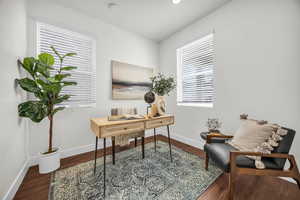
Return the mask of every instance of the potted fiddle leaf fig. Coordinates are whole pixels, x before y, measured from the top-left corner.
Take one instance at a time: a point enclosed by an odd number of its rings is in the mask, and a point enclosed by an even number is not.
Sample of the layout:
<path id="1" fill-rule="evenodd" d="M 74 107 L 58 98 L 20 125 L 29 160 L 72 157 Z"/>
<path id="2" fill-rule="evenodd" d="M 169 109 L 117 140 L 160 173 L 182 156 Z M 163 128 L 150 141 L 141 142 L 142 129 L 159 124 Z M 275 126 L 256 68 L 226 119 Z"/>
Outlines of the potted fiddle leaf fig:
<path id="1" fill-rule="evenodd" d="M 28 118 L 35 123 L 39 123 L 46 117 L 49 121 L 49 138 L 47 151 L 41 153 L 39 161 L 39 173 L 48 173 L 57 169 L 60 167 L 60 157 L 58 148 L 54 148 L 52 143 L 53 139 L 53 120 L 54 116 L 57 112 L 62 111 L 65 107 L 60 106 L 62 102 L 67 101 L 71 96 L 66 94 L 61 94 L 62 89 L 68 86 L 75 85 L 78 83 L 64 80 L 72 75 L 68 72 L 77 68 L 72 66 L 63 66 L 64 59 L 76 55 L 76 53 L 68 53 L 64 55 L 59 54 L 54 47 L 50 47 L 55 55 L 56 54 L 59 59 L 59 67 L 54 67 L 55 59 L 51 54 L 45 53 L 39 54 L 37 58 L 29 57 L 24 58 L 23 61 L 18 60 L 18 64 L 26 71 L 28 72 L 29 76 L 21 79 L 16 79 L 16 81 L 23 90 L 34 95 L 34 100 L 29 100 L 18 105 L 18 112 L 20 117 Z"/>

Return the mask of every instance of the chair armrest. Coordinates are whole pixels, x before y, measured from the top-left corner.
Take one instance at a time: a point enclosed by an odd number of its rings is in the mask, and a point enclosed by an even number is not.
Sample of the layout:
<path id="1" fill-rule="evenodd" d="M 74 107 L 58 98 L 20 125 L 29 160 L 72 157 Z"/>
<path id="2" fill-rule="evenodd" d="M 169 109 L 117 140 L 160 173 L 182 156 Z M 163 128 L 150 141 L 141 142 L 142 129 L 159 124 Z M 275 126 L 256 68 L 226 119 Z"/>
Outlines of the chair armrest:
<path id="1" fill-rule="evenodd" d="M 290 163 L 290 171 L 296 164 L 296 162 L 294 156 L 289 154 L 278 153 L 274 153 L 268 154 L 257 152 L 247 152 L 235 151 L 231 151 L 230 154 L 230 166 L 234 168 L 237 168 L 236 163 L 236 159 L 237 157 L 242 155 L 245 156 L 256 156 L 272 158 L 279 158 L 288 159 Z"/>
<path id="2" fill-rule="evenodd" d="M 212 134 L 208 134 L 207 137 L 207 143 L 211 143 L 211 139 L 213 138 L 217 138 L 230 139 L 234 137 L 230 135 L 225 135 L 218 133 L 210 133 Z"/>
<path id="3" fill-rule="evenodd" d="M 248 152 L 236 151 L 232 151 L 229 153 L 235 157 L 240 156 L 238 155 L 251 156 L 258 156 L 262 157 L 279 158 L 288 158 L 292 157 L 292 155 L 280 153 L 276 153 L 266 154 L 258 152 Z"/>

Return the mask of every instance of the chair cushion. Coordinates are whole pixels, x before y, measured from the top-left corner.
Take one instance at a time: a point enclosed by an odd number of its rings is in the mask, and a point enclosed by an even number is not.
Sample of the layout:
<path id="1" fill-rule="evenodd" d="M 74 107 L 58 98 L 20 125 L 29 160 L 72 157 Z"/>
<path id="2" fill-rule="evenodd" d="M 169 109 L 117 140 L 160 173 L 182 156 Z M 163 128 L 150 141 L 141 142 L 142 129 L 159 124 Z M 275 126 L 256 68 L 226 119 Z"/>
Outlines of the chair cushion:
<path id="1" fill-rule="evenodd" d="M 267 140 L 273 133 L 273 132 L 277 130 L 277 126 L 273 124 L 264 123 L 266 124 L 260 124 L 259 121 L 250 119 L 245 119 L 247 120 L 241 120 L 241 124 L 239 128 L 235 134 L 231 142 L 232 145 L 240 150 L 247 151 L 254 151 L 255 148 L 259 146 Z"/>
<path id="2" fill-rule="evenodd" d="M 204 149 L 206 153 L 208 153 L 209 158 L 221 169 L 226 172 L 230 172 L 230 151 L 237 151 L 237 149 L 226 143 L 211 143 L 209 144 L 205 144 Z M 256 168 L 255 163 L 255 161 L 245 156 L 238 156 L 236 162 L 236 163 L 238 167 L 251 168 Z M 274 161 L 273 159 L 265 158 L 262 159 L 267 169 L 281 169 Z"/>

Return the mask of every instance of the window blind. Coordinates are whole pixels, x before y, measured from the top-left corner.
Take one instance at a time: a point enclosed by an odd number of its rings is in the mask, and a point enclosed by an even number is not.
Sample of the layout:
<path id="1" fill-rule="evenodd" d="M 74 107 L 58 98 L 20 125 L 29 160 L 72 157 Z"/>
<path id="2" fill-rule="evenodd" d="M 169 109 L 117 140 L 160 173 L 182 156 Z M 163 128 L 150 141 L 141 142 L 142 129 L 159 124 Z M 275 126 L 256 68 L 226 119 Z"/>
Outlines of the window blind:
<path id="1" fill-rule="evenodd" d="M 178 49 L 177 50 L 177 102 L 180 104 L 196 104 L 200 105 L 213 106 L 214 90 L 213 80 L 214 64 L 214 52 L 213 43 L 214 35 L 210 34 L 194 42 L 188 44 Z"/>
<path id="2" fill-rule="evenodd" d="M 96 72 L 95 51 L 96 53 L 95 45 L 95 41 L 87 36 L 54 26 L 39 22 L 37 24 L 37 53 L 45 52 L 49 53 L 55 57 L 55 61 L 54 68 L 59 69 L 59 61 L 58 57 L 54 54 L 50 47 L 53 45 L 60 54 L 71 53 L 77 53 L 76 56 L 66 58 L 64 62 L 64 66 L 75 66 L 78 68 L 70 72 L 72 76 L 65 80 L 77 82 L 77 85 L 64 87 L 61 94 L 68 94 L 72 97 L 67 101 L 62 103 L 61 106 L 74 107 L 95 106 L 96 102 Z"/>

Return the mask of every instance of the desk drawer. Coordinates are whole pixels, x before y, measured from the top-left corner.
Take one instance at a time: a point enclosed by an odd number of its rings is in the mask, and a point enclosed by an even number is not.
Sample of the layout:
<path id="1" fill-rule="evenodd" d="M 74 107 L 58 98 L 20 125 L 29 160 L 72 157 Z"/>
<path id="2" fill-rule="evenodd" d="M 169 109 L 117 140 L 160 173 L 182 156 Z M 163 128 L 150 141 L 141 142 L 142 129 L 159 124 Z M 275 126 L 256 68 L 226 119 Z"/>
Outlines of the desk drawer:
<path id="1" fill-rule="evenodd" d="M 120 125 L 115 125 L 103 127 L 101 129 L 101 137 L 117 136 L 118 135 L 128 134 L 137 132 L 145 130 L 144 129 L 144 122 L 139 122 L 135 123 L 131 123 Z"/>
<path id="2" fill-rule="evenodd" d="M 169 125 L 174 123 L 174 118 L 172 117 L 168 117 L 166 118 L 154 119 L 146 122 L 146 128 L 148 129 L 164 126 Z"/>

